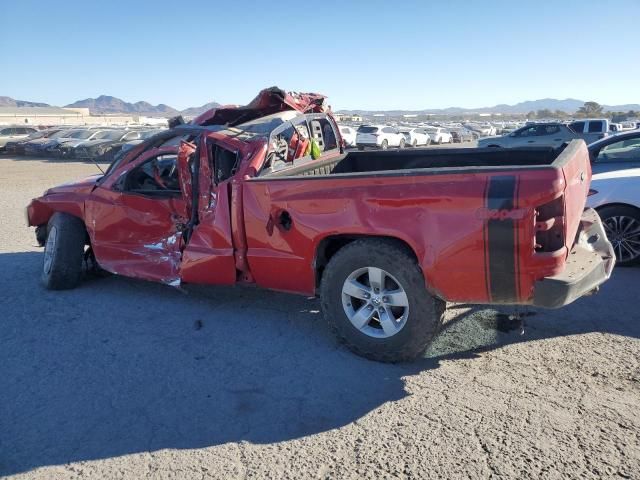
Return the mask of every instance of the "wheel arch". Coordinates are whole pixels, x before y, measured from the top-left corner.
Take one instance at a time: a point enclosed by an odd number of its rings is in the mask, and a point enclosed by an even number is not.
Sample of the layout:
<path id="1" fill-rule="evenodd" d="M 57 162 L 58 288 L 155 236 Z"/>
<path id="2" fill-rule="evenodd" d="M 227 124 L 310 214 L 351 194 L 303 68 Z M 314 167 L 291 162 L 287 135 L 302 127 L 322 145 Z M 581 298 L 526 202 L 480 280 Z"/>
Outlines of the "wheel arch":
<path id="1" fill-rule="evenodd" d="M 635 210 L 640 214 L 640 208 L 639 206 L 628 203 L 622 202 L 610 202 L 612 203 L 607 203 L 594 207 L 594 209 L 598 212 L 605 208 L 612 207 L 620 207 L 631 208 Z"/>
<path id="2" fill-rule="evenodd" d="M 90 246 L 91 241 L 86 224 L 83 218 L 80 216 L 70 212 L 62 210 L 53 210 L 49 218 L 45 224 L 40 226 L 47 227 L 49 221 L 57 214 L 64 215 L 71 217 L 79 222 L 82 226 L 84 230 L 85 236 L 85 244 Z"/>
<path id="3" fill-rule="evenodd" d="M 329 235 L 321 239 L 316 245 L 313 267 L 315 274 L 315 282 L 316 292 L 319 290 L 324 270 L 333 256 L 341 249 L 354 241 L 366 239 L 385 240 L 392 242 L 407 252 L 416 262 L 426 280 L 426 276 L 421 266 L 418 254 L 407 240 L 395 236 L 385 235 L 373 235 L 353 233 L 340 233 L 342 234 Z"/>

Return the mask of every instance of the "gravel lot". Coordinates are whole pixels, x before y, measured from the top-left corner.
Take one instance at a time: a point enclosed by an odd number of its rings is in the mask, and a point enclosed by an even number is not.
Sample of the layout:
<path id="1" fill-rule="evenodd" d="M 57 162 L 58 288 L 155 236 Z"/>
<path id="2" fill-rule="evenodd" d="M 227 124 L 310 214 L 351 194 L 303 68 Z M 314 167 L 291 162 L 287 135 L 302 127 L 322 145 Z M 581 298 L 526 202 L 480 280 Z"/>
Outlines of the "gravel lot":
<path id="1" fill-rule="evenodd" d="M 640 356 L 639 269 L 618 269 L 599 293 L 558 311 L 531 310 L 524 333 L 502 312 L 470 305 L 449 305 L 446 327 L 424 360 L 411 365 L 385 365 L 366 361 L 337 346 L 327 333 L 316 300 L 251 289 L 189 287 L 184 290 L 117 277 L 91 278 L 74 291 L 50 292 L 41 289 L 38 278 L 42 255 L 31 230 L 24 227 L 23 206 L 49 186 L 97 172 L 91 163 L 14 159 L 0 156 L 0 306 L 0 475 L 29 479 L 86 478 L 472 478 L 640 478 Z"/>

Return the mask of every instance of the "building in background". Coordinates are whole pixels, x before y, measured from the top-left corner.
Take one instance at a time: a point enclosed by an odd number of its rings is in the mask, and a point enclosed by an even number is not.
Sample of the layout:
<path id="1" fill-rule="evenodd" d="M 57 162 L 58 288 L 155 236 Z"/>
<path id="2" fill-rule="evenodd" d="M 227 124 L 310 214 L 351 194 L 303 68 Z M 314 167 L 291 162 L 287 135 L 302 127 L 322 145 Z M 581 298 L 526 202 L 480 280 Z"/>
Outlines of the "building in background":
<path id="1" fill-rule="evenodd" d="M 88 108 L 35 107 L 0 107 L 0 125 L 17 125 L 40 126 L 71 125 L 118 125 L 139 124 L 167 126 L 167 118 L 161 118 L 132 115 L 91 115 Z"/>

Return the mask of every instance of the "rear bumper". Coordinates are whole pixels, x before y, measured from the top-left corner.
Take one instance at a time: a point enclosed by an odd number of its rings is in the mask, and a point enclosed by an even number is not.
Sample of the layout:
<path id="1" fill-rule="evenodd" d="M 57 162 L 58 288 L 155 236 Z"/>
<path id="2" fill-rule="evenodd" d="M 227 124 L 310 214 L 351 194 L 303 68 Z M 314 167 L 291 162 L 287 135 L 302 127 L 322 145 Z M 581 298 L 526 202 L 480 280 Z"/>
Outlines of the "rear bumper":
<path id="1" fill-rule="evenodd" d="M 558 308 L 573 302 L 580 297 L 595 290 L 610 277 L 615 263 L 615 256 L 612 245 L 607 238 L 600 218 L 594 209 L 589 208 L 584 210 L 576 242 L 568 256 L 565 269 L 562 273 L 536 282 L 534 290 L 533 305 L 546 308 Z"/>

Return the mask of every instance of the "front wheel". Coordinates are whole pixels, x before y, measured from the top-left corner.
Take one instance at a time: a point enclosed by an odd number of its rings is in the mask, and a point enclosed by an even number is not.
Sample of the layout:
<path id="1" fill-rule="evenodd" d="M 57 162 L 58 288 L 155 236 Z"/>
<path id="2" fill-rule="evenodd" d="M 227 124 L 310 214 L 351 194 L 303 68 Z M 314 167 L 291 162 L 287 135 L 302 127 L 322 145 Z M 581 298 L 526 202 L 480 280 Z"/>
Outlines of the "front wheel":
<path id="1" fill-rule="evenodd" d="M 406 143 L 404 139 L 401 139 L 399 145 L 399 149 L 403 149 L 404 148 Z"/>
<path id="2" fill-rule="evenodd" d="M 82 273 L 82 265 L 86 234 L 83 222 L 76 217 L 63 213 L 55 213 L 48 222 L 41 279 L 44 286 L 48 289 L 55 290 L 70 289 L 75 287 L 79 284 Z"/>
<path id="3" fill-rule="evenodd" d="M 630 266 L 640 263 L 640 210 L 626 205 L 603 207 L 598 211 L 608 238 L 612 244 L 616 255 L 616 264 L 620 266 Z"/>
<path id="4" fill-rule="evenodd" d="M 388 142 L 386 139 L 382 141 L 381 145 L 381 149 L 383 150 L 387 150 L 388 148 Z"/>
<path id="5" fill-rule="evenodd" d="M 440 329 L 445 308 L 445 302 L 433 296 L 426 290 L 424 277 L 415 259 L 398 242 L 382 239 L 362 239 L 350 243 L 335 254 L 324 271 L 321 287 L 321 302 L 323 313 L 334 335 L 356 354 L 376 361 L 389 362 L 412 361 L 423 355 L 429 343 Z"/>

